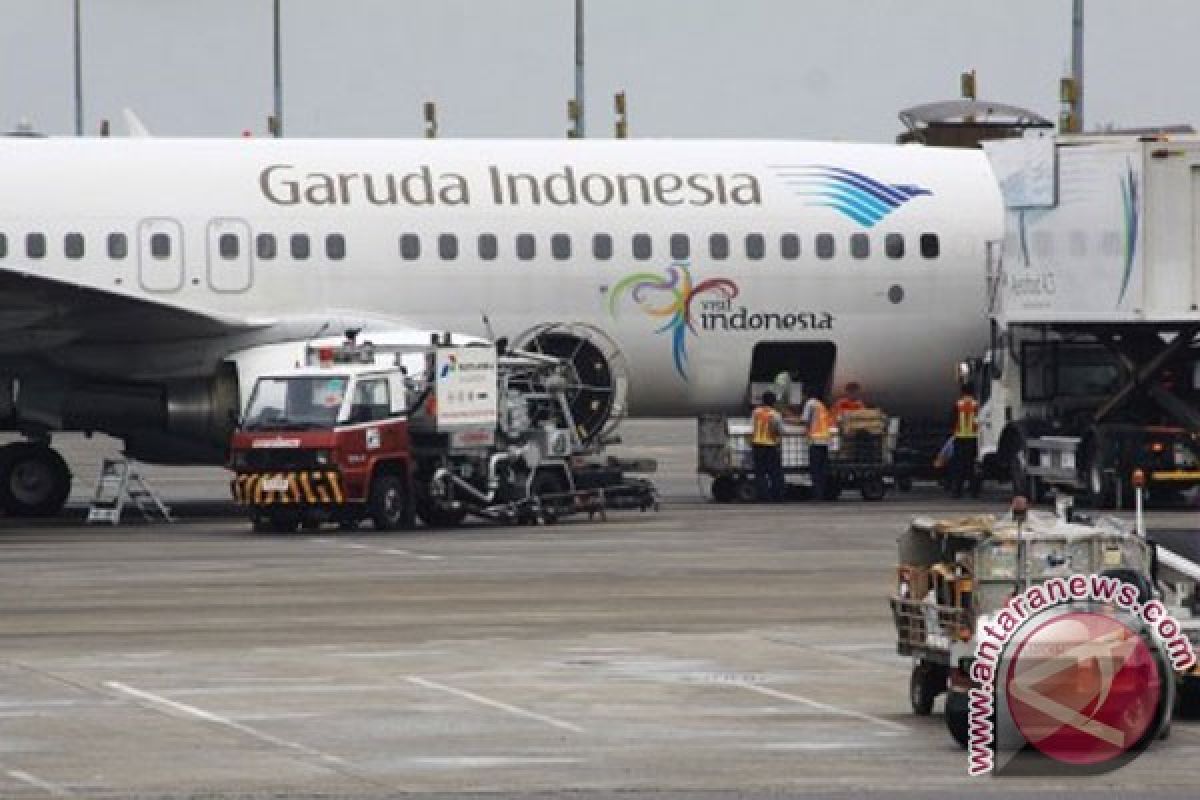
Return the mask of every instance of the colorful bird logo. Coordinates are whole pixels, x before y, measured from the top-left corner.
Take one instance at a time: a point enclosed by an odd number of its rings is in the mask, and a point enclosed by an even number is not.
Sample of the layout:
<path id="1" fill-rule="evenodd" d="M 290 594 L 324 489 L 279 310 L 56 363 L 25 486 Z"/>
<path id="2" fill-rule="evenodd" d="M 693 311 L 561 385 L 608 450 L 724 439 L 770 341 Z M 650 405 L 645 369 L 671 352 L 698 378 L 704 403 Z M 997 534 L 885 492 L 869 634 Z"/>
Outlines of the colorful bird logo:
<path id="1" fill-rule="evenodd" d="M 616 319 L 619 303 L 627 295 L 645 315 L 665 321 L 655 332 L 671 334 L 675 369 L 684 380 L 688 380 L 687 367 L 688 356 L 687 341 L 689 335 L 697 335 L 693 314 L 693 304 L 701 295 L 717 295 L 726 302 L 737 297 L 740 291 L 734 282 L 725 278 L 711 278 L 695 284 L 687 264 L 677 263 L 668 267 L 663 275 L 652 272 L 637 272 L 626 276 L 613 287 L 609 295 L 609 312 Z"/>

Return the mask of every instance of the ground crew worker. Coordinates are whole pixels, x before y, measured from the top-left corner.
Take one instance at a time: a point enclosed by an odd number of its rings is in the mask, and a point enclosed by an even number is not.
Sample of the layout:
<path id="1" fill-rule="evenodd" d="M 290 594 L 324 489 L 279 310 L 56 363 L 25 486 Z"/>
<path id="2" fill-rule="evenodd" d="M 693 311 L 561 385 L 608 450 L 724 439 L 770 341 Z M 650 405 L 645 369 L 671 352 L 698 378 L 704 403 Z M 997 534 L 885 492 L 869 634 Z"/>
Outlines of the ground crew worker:
<path id="1" fill-rule="evenodd" d="M 843 395 L 836 400 L 833 407 L 833 414 L 835 419 L 839 420 L 845 412 L 863 410 L 867 407 L 860 397 L 861 386 L 856 382 L 850 382 L 846 384 Z"/>
<path id="2" fill-rule="evenodd" d="M 832 418 L 828 408 L 815 393 L 809 395 L 802 411 L 802 420 L 806 428 L 809 444 L 809 472 L 815 501 L 825 500 L 828 487 L 829 455 L 829 447 L 832 430 Z"/>
<path id="3" fill-rule="evenodd" d="M 969 484 L 972 496 L 978 496 L 979 492 L 978 482 L 973 478 L 978 449 L 978 414 L 979 406 L 970 387 L 963 385 L 961 395 L 955 406 L 955 418 L 953 432 L 953 451 L 950 464 L 950 486 L 953 496 L 957 498 L 962 496 L 964 485 Z"/>
<path id="4" fill-rule="evenodd" d="M 782 464 L 781 449 L 783 430 L 783 417 L 775 407 L 777 397 L 773 391 L 765 391 L 762 396 L 762 402 L 752 413 L 752 449 L 757 498 L 762 501 L 770 500 L 777 501 L 783 499 L 785 482 Z"/>

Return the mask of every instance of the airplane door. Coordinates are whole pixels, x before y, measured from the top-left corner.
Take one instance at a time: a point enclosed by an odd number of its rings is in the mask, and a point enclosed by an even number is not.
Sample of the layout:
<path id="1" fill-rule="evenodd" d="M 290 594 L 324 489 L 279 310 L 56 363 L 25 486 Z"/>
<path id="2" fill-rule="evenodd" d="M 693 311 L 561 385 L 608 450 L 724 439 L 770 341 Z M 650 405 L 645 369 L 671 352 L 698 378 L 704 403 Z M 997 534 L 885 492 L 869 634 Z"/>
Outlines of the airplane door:
<path id="1" fill-rule="evenodd" d="M 208 283 L 211 290 L 219 292 L 241 292 L 248 289 L 252 282 L 252 259 L 250 249 L 250 232 L 248 224 L 244 220 L 229 218 L 217 218 L 209 222 L 207 236 Z"/>
<path id="2" fill-rule="evenodd" d="M 144 290 L 155 292 L 175 292 L 182 287 L 184 280 L 184 261 L 182 228 L 177 221 L 165 218 L 149 218 L 141 221 L 138 227 L 139 255 L 139 283 Z"/>

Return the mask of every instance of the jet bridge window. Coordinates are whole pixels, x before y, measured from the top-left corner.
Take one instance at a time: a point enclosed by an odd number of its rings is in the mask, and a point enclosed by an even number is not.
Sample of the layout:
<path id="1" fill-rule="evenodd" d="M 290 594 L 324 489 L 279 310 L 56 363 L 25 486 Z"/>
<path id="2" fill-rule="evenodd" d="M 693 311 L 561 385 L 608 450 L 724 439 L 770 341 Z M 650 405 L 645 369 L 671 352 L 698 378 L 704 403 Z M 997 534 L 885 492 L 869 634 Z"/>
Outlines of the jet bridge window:
<path id="1" fill-rule="evenodd" d="M 290 239 L 290 252 L 293 259 L 298 260 L 305 260 L 309 258 L 311 250 L 310 238 L 305 234 L 293 234 Z"/>
<path id="2" fill-rule="evenodd" d="M 885 252 L 888 258 L 893 259 L 903 259 L 905 252 L 905 244 L 903 235 L 898 233 L 888 233 L 885 238 Z"/>
<path id="3" fill-rule="evenodd" d="M 408 233 L 400 236 L 399 243 L 400 255 L 404 260 L 413 261 L 419 259 L 421 250 L 420 239 L 418 234 Z"/>
<path id="4" fill-rule="evenodd" d="M 532 260 L 536 255 L 536 241 L 534 235 L 529 233 L 522 233 L 517 235 L 516 240 L 516 252 L 519 259 L 524 260 Z"/>
<path id="5" fill-rule="evenodd" d="M 751 233 L 746 235 L 745 242 L 746 255 L 749 260 L 760 260 L 764 258 L 765 254 L 765 239 L 762 233 Z"/>
<path id="6" fill-rule="evenodd" d="M 670 254 L 672 259 L 678 261 L 685 261 L 689 259 L 690 255 L 690 240 L 687 234 L 681 233 L 676 233 L 671 235 L 670 240 Z"/>
<path id="7" fill-rule="evenodd" d="M 218 250 L 221 257 L 226 260 L 234 260 L 239 257 L 240 249 L 239 237 L 235 234 L 231 233 L 224 233 L 219 236 L 218 241 Z"/>
<path id="8" fill-rule="evenodd" d="M 637 260 L 645 261 L 651 259 L 653 253 L 652 240 L 650 235 L 645 233 L 634 234 L 632 241 L 632 249 L 633 257 Z"/>
<path id="9" fill-rule="evenodd" d="M 937 259 L 940 255 L 940 240 L 937 234 L 933 233 L 925 233 L 920 236 L 920 249 L 922 257 L 926 259 Z"/>
<path id="10" fill-rule="evenodd" d="M 439 257 L 444 260 L 455 260 L 458 256 L 458 240 L 455 234 L 442 233 L 438 237 L 438 247 Z"/>
<path id="11" fill-rule="evenodd" d="M 866 233 L 856 233 L 851 235 L 850 240 L 850 249 L 852 257 L 860 260 L 869 258 L 870 252 L 869 239 Z"/>
<path id="12" fill-rule="evenodd" d="M 729 241 L 727 235 L 719 233 L 710 234 L 709 241 L 709 249 L 711 258 L 715 260 L 723 260 L 728 258 L 729 254 Z"/>
<path id="13" fill-rule="evenodd" d="M 815 248 L 816 254 L 819 259 L 827 260 L 832 259 L 835 255 L 835 240 L 833 235 L 829 233 L 821 233 L 816 235 L 815 240 Z"/>
<path id="14" fill-rule="evenodd" d="M 113 260 L 124 260 L 128 255 L 128 239 L 125 233 L 116 232 L 108 234 L 106 243 L 108 257 Z"/>
<path id="15" fill-rule="evenodd" d="M 799 258 L 800 254 L 800 240 L 798 235 L 793 233 L 789 233 L 781 235 L 780 242 L 780 249 L 781 257 L 786 260 L 795 260 Z"/>
<path id="16" fill-rule="evenodd" d="M 498 255 L 498 241 L 495 234 L 485 233 L 478 236 L 478 254 L 481 259 L 487 261 L 495 260 Z"/>
<path id="17" fill-rule="evenodd" d="M 40 259 L 45 257 L 46 253 L 46 239 L 44 234 L 40 233 L 29 233 L 26 237 L 26 256 L 32 259 Z"/>
<path id="18" fill-rule="evenodd" d="M 66 257 L 73 260 L 77 260 L 83 258 L 85 250 L 85 244 L 83 235 L 77 232 L 67 233 L 64 237 L 64 253 Z"/>
<path id="19" fill-rule="evenodd" d="M 593 256 L 598 260 L 606 261 L 611 259 L 613 255 L 613 241 L 611 235 L 604 233 L 598 233 L 593 236 L 592 250 L 593 248 Z"/>
<path id="20" fill-rule="evenodd" d="M 346 243 L 344 235 L 337 233 L 330 233 L 325 238 L 325 248 L 327 258 L 331 260 L 343 260 L 346 255 Z"/>
<path id="21" fill-rule="evenodd" d="M 256 255 L 259 260 L 270 260 L 276 258 L 277 254 L 277 243 L 276 238 L 273 234 L 267 233 L 259 233 L 256 238 Z"/>
<path id="22" fill-rule="evenodd" d="M 569 235 L 562 233 L 551 235 L 551 250 L 553 257 L 557 260 L 566 260 L 570 258 L 571 254 L 571 241 Z"/>

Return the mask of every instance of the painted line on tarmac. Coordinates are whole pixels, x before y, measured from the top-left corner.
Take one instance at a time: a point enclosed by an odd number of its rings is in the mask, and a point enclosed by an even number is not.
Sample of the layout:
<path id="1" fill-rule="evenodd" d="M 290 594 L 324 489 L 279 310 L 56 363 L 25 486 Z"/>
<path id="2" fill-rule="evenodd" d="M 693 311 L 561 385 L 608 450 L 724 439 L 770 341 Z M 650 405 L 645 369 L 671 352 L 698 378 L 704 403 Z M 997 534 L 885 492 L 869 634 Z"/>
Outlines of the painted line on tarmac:
<path id="1" fill-rule="evenodd" d="M 103 686 L 139 701 L 141 705 L 163 712 L 189 717 L 232 730 L 260 741 L 317 758 L 325 762 L 343 767 L 347 766 L 347 762 L 341 758 L 293 741 L 283 739 L 220 715 L 115 681 L 106 681 Z"/>
<path id="2" fill-rule="evenodd" d="M 361 542 L 345 541 L 327 537 L 310 537 L 309 542 L 329 545 L 362 552 L 399 556 L 407 556 L 426 561 L 439 561 L 444 560 L 445 556 L 430 554 L 415 553 L 408 549 L 380 547 Z"/>
<path id="3" fill-rule="evenodd" d="M 60 797 L 78 797 L 74 793 L 59 785 L 40 778 L 25 771 L 19 770 L 6 770 L 6 774 L 10 777 L 16 780 L 41 790 L 53 796 Z"/>
<path id="4" fill-rule="evenodd" d="M 584 729 L 572 723 L 525 709 L 469 691 L 460 689 L 417 676 L 409 676 L 405 679 L 410 683 L 430 689 L 451 694 L 470 701 L 518 716 L 534 720 L 553 727 L 575 733 L 585 733 Z"/>
<path id="5" fill-rule="evenodd" d="M 895 735 L 908 733 L 912 730 L 905 725 L 866 713 L 824 703 L 805 697 L 764 686 L 742 682 L 728 682 L 722 685 L 733 686 L 775 698 L 792 702 L 839 716 L 849 717 L 868 722 L 886 730 L 888 735 Z"/>

